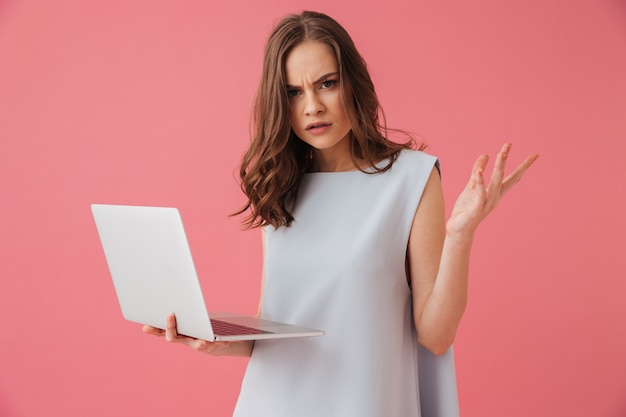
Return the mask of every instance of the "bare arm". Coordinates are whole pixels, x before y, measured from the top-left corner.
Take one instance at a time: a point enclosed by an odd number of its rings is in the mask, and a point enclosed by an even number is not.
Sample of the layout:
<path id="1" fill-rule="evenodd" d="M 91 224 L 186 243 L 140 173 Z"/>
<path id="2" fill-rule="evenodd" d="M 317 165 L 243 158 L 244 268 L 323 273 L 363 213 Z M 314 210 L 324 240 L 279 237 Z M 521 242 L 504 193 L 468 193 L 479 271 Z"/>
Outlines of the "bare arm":
<path id="1" fill-rule="evenodd" d="M 511 174 L 505 178 L 504 172 L 511 145 L 506 143 L 497 156 L 490 183 L 487 187 L 482 176 L 488 160 L 487 155 L 481 155 L 475 162 L 469 182 L 457 200 L 447 224 L 444 220 L 444 206 L 440 178 L 434 169 L 431 175 L 425 189 L 413 222 L 408 249 L 409 268 L 413 292 L 414 319 L 420 343 L 436 354 L 443 354 L 453 342 L 467 302 L 468 272 L 470 254 L 475 232 L 479 224 L 497 205 L 504 193 L 520 180 L 528 168 L 537 159 L 537 155 L 530 156 Z"/>

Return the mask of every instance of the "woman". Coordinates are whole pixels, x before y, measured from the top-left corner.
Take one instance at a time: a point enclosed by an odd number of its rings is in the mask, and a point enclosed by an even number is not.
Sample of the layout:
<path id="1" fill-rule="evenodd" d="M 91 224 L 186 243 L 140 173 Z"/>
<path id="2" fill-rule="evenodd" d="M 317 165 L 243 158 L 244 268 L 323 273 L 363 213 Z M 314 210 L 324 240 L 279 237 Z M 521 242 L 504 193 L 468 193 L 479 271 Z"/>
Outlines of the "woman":
<path id="1" fill-rule="evenodd" d="M 469 257 L 476 227 L 498 203 L 502 195 L 518 182 L 537 156 L 529 156 L 510 176 L 503 176 L 511 145 L 504 145 L 497 157 L 489 185 L 485 186 L 484 171 L 489 157 L 482 155 L 476 160 L 468 183 L 458 199 L 447 223 L 444 219 L 444 204 L 437 159 L 420 151 L 410 150 L 412 142 L 400 144 L 389 141 L 376 94 L 365 64 L 344 28 L 324 14 L 306 12 L 284 18 L 275 28 L 266 46 L 262 78 L 255 103 L 253 139 L 240 168 L 242 188 L 249 201 L 239 214 L 250 210 L 245 223 L 250 227 L 262 227 L 264 246 L 264 282 L 260 313 L 266 319 L 296 323 L 326 331 L 323 337 L 265 342 L 213 343 L 176 335 L 175 317 L 168 317 L 166 332 L 145 326 L 145 331 L 214 355 L 251 356 L 235 412 L 235 416 L 420 416 L 416 350 L 418 342 L 435 354 L 443 354 L 451 346 L 466 305 Z"/>

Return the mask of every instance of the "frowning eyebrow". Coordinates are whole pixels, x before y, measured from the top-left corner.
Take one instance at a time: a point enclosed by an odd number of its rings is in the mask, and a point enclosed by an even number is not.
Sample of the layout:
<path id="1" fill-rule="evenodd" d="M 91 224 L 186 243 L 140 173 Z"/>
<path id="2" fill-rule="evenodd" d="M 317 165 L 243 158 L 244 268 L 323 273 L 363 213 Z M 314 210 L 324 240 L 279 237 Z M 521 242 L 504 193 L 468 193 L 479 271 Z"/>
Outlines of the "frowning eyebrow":
<path id="1" fill-rule="evenodd" d="M 332 76 L 338 75 L 340 73 L 337 71 L 334 72 L 326 73 L 313 82 L 313 84 L 317 84 Z M 294 89 L 299 88 L 299 86 L 295 86 L 293 85 L 287 84 L 287 89 Z"/>

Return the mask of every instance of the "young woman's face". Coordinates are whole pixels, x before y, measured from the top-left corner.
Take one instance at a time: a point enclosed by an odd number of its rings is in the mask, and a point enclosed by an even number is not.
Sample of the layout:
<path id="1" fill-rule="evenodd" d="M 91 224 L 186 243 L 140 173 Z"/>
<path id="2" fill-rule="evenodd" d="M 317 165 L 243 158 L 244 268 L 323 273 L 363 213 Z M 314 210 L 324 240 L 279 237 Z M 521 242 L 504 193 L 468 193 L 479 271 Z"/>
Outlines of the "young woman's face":
<path id="1" fill-rule="evenodd" d="M 285 66 L 287 82 L 287 92 L 290 100 L 291 124 L 294 133 L 302 140 L 314 148 L 315 155 L 321 153 L 325 154 L 349 151 L 349 142 L 347 137 L 351 129 L 351 125 L 343 106 L 337 60 L 330 46 L 319 42 L 306 41 L 293 48 L 287 57 Z"/>

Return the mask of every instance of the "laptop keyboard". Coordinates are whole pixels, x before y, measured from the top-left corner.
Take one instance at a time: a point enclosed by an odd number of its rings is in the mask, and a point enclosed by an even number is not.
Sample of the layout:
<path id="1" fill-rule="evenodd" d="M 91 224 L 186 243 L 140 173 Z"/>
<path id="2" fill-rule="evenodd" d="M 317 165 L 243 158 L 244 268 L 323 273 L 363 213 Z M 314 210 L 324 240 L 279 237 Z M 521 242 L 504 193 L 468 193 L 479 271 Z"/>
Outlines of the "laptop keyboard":
<path id="1" fill-rule="evenodd" d="M 211 318 L 210 319 L 214 334 L 225 336 L 232 335 L 266 334 L 272 332 L 266 331 L 242 325 L 240 325 Z"/>

